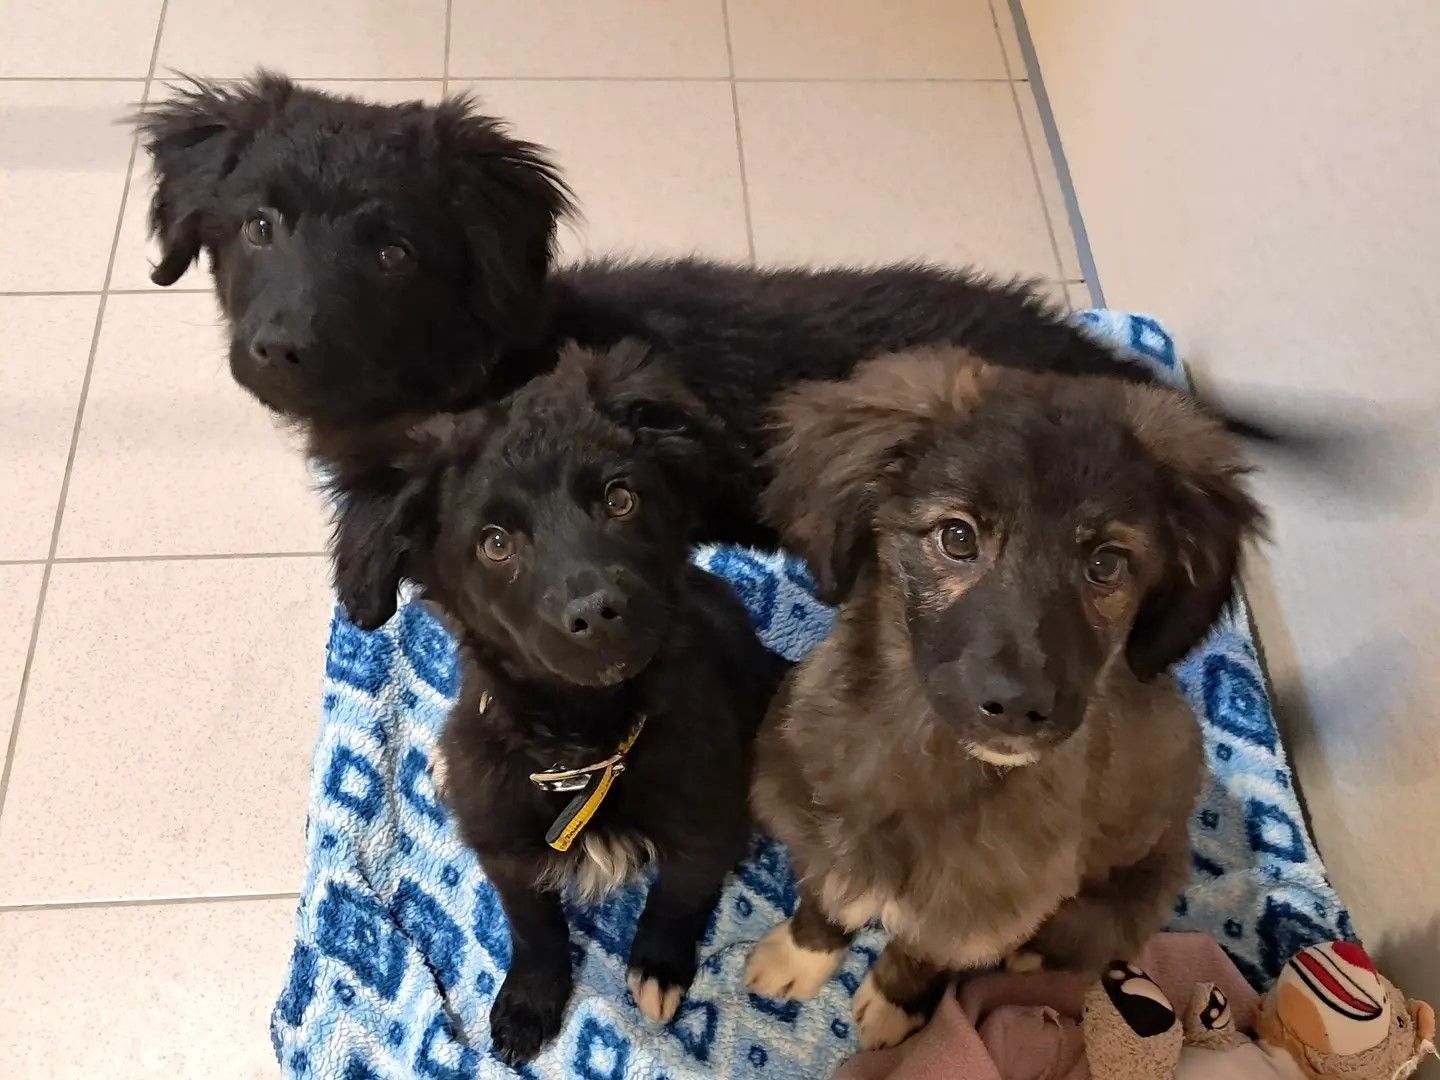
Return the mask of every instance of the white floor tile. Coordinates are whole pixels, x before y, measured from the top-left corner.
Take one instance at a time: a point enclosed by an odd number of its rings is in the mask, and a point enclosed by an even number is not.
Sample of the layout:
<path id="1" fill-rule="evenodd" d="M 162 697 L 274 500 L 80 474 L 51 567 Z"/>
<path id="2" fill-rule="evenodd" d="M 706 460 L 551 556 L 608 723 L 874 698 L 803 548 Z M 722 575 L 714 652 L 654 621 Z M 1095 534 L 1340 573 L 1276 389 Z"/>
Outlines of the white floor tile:
<path id="1" fill-rule="evenodd" d="M 757 259 L 762 262 L 875 263 L 909 258 L 974 265 L 996 274 L 1056 277 L 1055 260 L 1044 213 L 1008 83 L 749 83 L 738 88 Z"/>
<path id="2" fill-rule="evenodd" d="M 445 0 L 244 0 L 169 0 L 159 52 L 158 71 L 179 70 L 214 77 L 247 75 L 262 66 L 299 78 L 336 79 L 384 78 L 431 79 L 443 76 Z"/>
<path id="3" fill-rule="evenodd" d="M 99 290 L 102 285 L 115 230 L 131 145 L 131 133 L 117 121 L 139 104 L 144 82 L 9 81 L 0 85 L 0 220 L 5 232 L 0 248 L 0 291 Z"/>
<path id="4" fill-rule="evenodd" d="M 575 191 L 584 214 L 584 221 L 561 230 L 564 255 L 613 251 L 666 256 L 698 252 L 721 258 L 746 259 L 748 246 L 730 86 L 720 82 L 544 81 L 503 81 L 471 84 L 479 95 L 484 109 L 511 120 L 516 134 L 549 147 Z"/>
<path id="5" fill-rule="evenodd" d="M 729 71 L 721 0 L 524 0 L 463 0 L 454 4 L 450 56 L 450 75 L 457 78 L 534 77 L 724 77 Z"/>
<path id="6" fill-rule="evenodd" d="M 278 899 L 221 903 L 0 912 L 0 1001 L 4 1001 L 4 1033 L 0 1040 L 0 1074 L 10 1080 L 98 1077 L 114 1080 L 154 1080 L 158 1078 L 272 1078 L 278 1073 L 268 1036 L 268 1015 L 279 993 L 293 935 L 295 900 Z"/>
<path id="7" fill-rule="evenodd" d="M 99 301 L 99 296 L 75 296 L 0 297 L 0 326 L 4 327 L 4 362 L 0 364 L 0 502 L 0 559 L 44 558 L 48 553 Z"/>
<path id="8" fill-rule="evenodd" d="M 44 0 L 0 0 L 0 77 L 73 77 L 144 78 L 148 73 L 162 0 Z"/>
<path id="9" fill-rule="evenodd" d="M 328 532 L 328 513 L 308 474 L 298 439 L 230 379 L 226 338 L 210 294 L 110 296 L 103 322 L 61 529 L 59 553 L 64 556 L 169 555 L 323 550 Z"/>
<path id="10" fill-rule="evenodd" d="M 988 0 L 800 0 L 727 0 L 736 74 L 738 78 L 937 79 L 1005 79 L 1004 60 Z"/>
<path id="11" fill-rule="evenodd" d="M 1069 312 L 1071 308 L 1069 293 L 1067 283 L 1051 280 L 1040 280 L 1035 286 L 1040 293 L 1045 296 L 1062 312 Z"/>
<path id="12" fill-rule="evenodd" d="M 0 904 L 294 891 L 300 879 L 309 756 L 320 711 L 321 670 L 331 601 L 323 558 L 57 564 L 52 571 L 0 829 Z"/>

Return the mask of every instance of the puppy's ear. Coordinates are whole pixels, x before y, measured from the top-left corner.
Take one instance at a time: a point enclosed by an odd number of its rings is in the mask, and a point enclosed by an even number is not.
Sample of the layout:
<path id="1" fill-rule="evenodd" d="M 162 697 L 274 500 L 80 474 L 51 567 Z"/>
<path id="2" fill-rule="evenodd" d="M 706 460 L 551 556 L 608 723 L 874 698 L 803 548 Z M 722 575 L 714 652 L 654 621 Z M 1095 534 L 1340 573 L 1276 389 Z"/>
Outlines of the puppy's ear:
<path id="1" fill-rule="evenodd" d="M 363 629 L 375 630 L 395 614 L 400 583 L 411 570 L 416 549 L 434 527 L 439 467 L 428 460 L 407 467 L 382 469 L 338 493 L 330 546 L 335 590 L 351 621 Z"/>
<path id="2" fill-rule="evenodd" d="M 651 451 L 675 479 L 689 483 L 724 483 L 748 455 L 722 421 L 714 415 L 680 377 L 672 365 L 653 361 L 643 343 L 628 338 L 605 352 L 591 352 L 572 347 L 564 352 L 559 365 L 583 370 L 596 405 L 609 419 L 633 432 L 639 444 Z"/>
<path id="3" fill-rule="evenodd" d="M 169 286 L 179 280 L 201 253 L 206 219 L 215 209 L 218 186 L 233 169 L 246 144 L 266 121 L 283 109 L 295 90 L 293 83 L 283 77 L 262 72 L 254 78 L 232 86 L 195 79 L 154 108 L 138 114 L 133 120 L 151 160 L 156 182 L 149 215 L 150 230 L 160 243 L 161 259 L 150 275 L 156 285 Z"/>
<path id="4" fill-rule="evenodd" d="M 762 500 L 766 519 L 781 531 L 784 542 L 808 561 L 823 600 L 837 604 L 849 593 L 863 565 L 874 554 L 874 514 L 909 457 L 922 447 L 938 425 L 966 413 L 983 393 L 984 366 L 969 354 L 955 350 L 925 350 L 874 359 L 859 366 L 848 381 L 804 383 L 783 394 L 775 410 L 776 444 L 766 457 L 774 477 Z"/>
<path id="5" fill-rule="evenodd" d="M 450 171 L 454 203 L 470 254 L 472 303 L 476 316 L 496 331 L 528 333 L 541 325 L 543 283 L 554 255 L 556 231 L 560 218 L 573 212 L 571 192 L 540 146 L 511 137 L 502 121 L 475 113 L 472 99 L 462 95 L 443 102 L 434 113 L 435 130 L 445 165 Z"/>
<path id="6" fill-rule="evenodd" d="M 1154 387 L 1130 387 L 1125 390 L 1129 424 L 1142 445 L 1162 467 L 1161 526 L 1169 555 L 1163 576 L 1143 597 L 1126 646 L 1127 662 L 1139 679 L 1149 680 L 1184 657 L 1203 639 L 1232 599 L 1243 543 L 1263 533 L 1265 515 L 1246 488 L 1245 478 L 1250 470 L 1240 457 L 1234 440 L 1215 419 L 1207 417 L 1191 402 L 1170 391 Z"/>

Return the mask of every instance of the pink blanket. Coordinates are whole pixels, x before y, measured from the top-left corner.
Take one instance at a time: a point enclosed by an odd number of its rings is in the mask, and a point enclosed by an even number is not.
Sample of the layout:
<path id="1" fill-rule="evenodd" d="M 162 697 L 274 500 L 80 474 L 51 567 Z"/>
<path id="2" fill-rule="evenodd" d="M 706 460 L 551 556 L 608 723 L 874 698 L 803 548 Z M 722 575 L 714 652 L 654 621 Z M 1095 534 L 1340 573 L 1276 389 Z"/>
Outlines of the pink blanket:
<path id="1" fill-rule="evenodd" d="M 835 1080 L 1090 1080 L 1079 1025 L 1084 993 L 1093 979 L 1075 975 L 1042 972 L 1027 974 L 995 974 L 976 977 L 944 996 L 930 1024 L 896 1049 L 859 1053 L 840 1069 Z M 1227 995 L 1238 1028 L 1252 1033 L 1260 1000 L 1212 938 L 1198 933 L 1158 934 L 1137 959 L 1137 963 L 1161 988 L 1178 1010 L 1186 1008 L 1196 982 L 1214 982 Z"/>

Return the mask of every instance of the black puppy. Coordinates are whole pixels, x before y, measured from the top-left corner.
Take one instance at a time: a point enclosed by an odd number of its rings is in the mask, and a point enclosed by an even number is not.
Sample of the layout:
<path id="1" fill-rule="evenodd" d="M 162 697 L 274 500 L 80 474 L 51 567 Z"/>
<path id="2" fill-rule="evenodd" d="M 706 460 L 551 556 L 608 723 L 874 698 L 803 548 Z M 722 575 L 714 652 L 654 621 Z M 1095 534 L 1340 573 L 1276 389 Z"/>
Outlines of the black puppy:
<path id="1" fill-rule="evenodd" d="M 452 419 L 432 450 L 376 485 L 347 491 L 337 518 L 334 556 L 338 589 L 351 609 L 366 613 L 391 604 L 399 577 L 409 577 L 450 620 L 461 646 L 463 687 L 442 737 L 446 797 L 510 918 L 514 960 L 490 1013 L 494 1046 L 511 1063 L 531 1058 L 559 1029 L 571 986 L 568 934 L 558 891 L 567 886 L 592 899 L 654 860 L 660 869 L 632 943 L 628 981 L 638 1007 L 654 1021 L 669 1022 L 696 972 L 696 950 L 726 874 L 742 855 L 750 833 L 747 800 L 753 737 L 785 665 L 758 642 L 746 612 L 728 584 L 689 564 L 692 499 L 676 491 L 690 476 L 707 415 L 693 396 L 629 349 L 607 358 L 575 353 L 501 405 Z M 637 396 L 671 407 L 674 431 L 656 439 L 610 420 L 603 408 Z"/>
<path id="2" fill-rule="evenodd" d="M 758 457 L 769 441 L 764 422 L 774 394 L 799 380 L 841 378 L 869 355 L 928 344 L 962 345 L 990 362 L 1042 370 L 1147 380 L 1145 372 L 1082 335 L 1027 288 L 917 265 L 861 270 L 760 270 L 695 261 L 625 264 L 604 261 L 551 270 L 556 223 L 571 209 L 568 191 L 540 148 L 516 139 L 461 98 L 438 105 L 373 105 L 298 87 L 282 77 L 263 74 L 232 87 L 195 82 L 137 120 L 157 177 L 150 221 L 163 253 L 152 279 L 171 285 L 205 250 L 231 331 L 230 364 L 234 377 L 263 403 L 307 428 L 313 451 L 336 466 L 342 484 L 389 451 L 417 417 L 492 401 L 552 366 L 562 340 L 605 348 L 629 336 L 645 342 L 657 363 L 675 372 L 723 425 L 727 456 L 755 477 L 712 498 L 700 527 L 705 538 L 773 543 L 752 500 L 765 478 Z"/>

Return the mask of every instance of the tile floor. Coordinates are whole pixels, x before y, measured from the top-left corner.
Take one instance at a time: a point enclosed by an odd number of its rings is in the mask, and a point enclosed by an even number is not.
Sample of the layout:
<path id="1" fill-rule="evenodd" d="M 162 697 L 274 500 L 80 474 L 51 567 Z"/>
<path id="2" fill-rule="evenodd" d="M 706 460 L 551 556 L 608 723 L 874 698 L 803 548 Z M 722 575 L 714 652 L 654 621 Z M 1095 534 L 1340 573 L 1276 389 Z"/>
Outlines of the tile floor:
<path id="1" fill-rule="evenodd" d="M 165 292 L 148 284 L 145 163 L 118 117 L 163 94 L 167 70 L 235 77 L 262 63 L 335 89 L 393 101 L 468 89 L 559 155 L 588 213 L 564 238 L 565 251 L 705 252 L 744 261 L 873 261 L 925 256 L 1043 278 L 1061 303 L 1087 301 L 1054 170 L 1002 0 L 450 0 L 0 0 L 0 540 L 0 744 L 9 735 L 0 788 L 0 1077 L 240 1077 L 274 1075 L 265 1023 L 287 956 L 328 607 L 322 511 L 291 441 L 228 380 L 213 305 L 200 272 Z"/>

